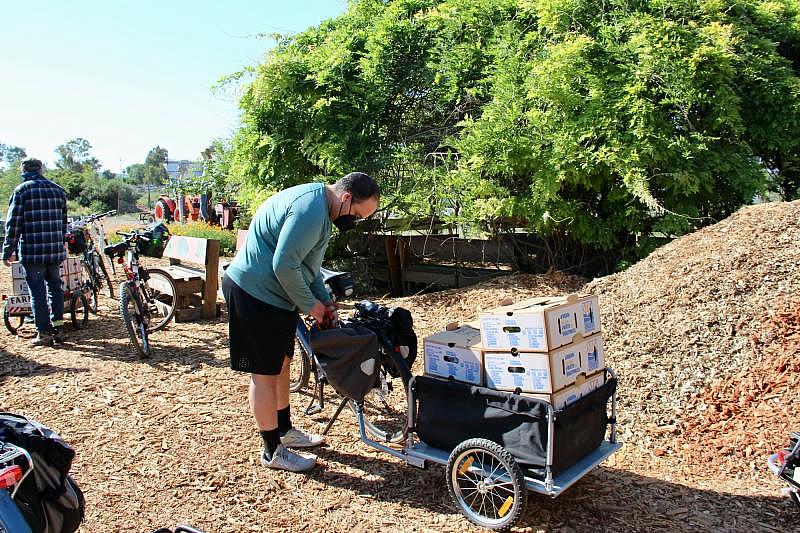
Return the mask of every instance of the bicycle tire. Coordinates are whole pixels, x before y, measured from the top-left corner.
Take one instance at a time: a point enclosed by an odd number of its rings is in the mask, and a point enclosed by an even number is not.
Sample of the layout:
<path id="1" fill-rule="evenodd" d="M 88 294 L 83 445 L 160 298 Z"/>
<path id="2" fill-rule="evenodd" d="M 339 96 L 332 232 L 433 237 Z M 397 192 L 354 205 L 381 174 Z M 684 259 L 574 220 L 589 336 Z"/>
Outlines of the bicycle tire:
<path id="1" fill-rule="evenodd" d="M 112 281 L 109 275 L 103 259 L 101 254 L 96 250 L 95 257 L 100 271 L 102 275 L 105 280 L 106 286 L 106 291 L 109 297 L 114 298 L 114 291 Z"/>
<path id="2" fill-rule="evenodd" d="M 363 414 L 365 430 L 376 441 L 388 443 L 400 443 L 406 438 L 408 431 L 408 409 L 407 396 L 408 384 L 411 378 L 411 373 L 405 361 L 399 353 L 391 352 L 383 356 L 378 382 L 375 387 L 368 392 L 364 399 L 363 406 Z M 352 399 L 349 404 L 351 409 L 356 412 L 356 404 Z M 392 374 L 396 374 L 399 378 L 393 378 Z"/>
<path id="3" fill-rule="evenodd" d="M 307 386 L 310 377 L 311 367 L 310 356 L 300 341 L 296 338 L 294 353 L 290 365 L 290 376 L 289 389 L 291 393 L 299 392 Z M 296 372 L 297 379 L 294 378 Z"/>
<path id="4" fill-rule="evenodd" d="M 147 293 L 146 298 L 151 317 L 151 321 L 148 328 L 148 332 L 153 332 L 161 330 L 171 321 L 175 314 L 177 301 L 177 289 L 173 280 L 166 271 L 154 268 L 146 270 L 148 279 L 145 283 Z M 149 284 L 154 278 L 158 280 L 156 284 L 160 289 L 151 288 Z M 161 290 L 167 287 L 167 291 Z"/>
<path id="5" fill-rule="evenodd" d="M 119 291 L 119 302 L 120 312 L 131 342 L 140 358 L 144 358 L 149 357 L 151 350 L 147 333 L 147 328 L 143 326 L 143 322 L 141 318 L 137 319 L 134 315 L 142 316 L 144 309 L 137 296 L 132 292 L 131 283 L 127 281 L 120 284 Z M 132 304 L 136 309 L 134 313 L 128 308 Z"/>

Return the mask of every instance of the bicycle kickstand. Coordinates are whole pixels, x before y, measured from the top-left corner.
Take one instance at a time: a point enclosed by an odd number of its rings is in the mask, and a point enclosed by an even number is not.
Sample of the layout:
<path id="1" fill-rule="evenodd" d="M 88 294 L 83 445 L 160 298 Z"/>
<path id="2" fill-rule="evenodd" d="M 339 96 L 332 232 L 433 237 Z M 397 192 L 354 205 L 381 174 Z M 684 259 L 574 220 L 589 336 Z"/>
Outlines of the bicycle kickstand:
<path id="1" fill-rule="evenodd" d="M 309 404 L 305 410 L 305 414 L 308 416 L 319 413 L 323 409 L 324 405 L 324 390 L 323 392 L 324 383 L 320 380 L 318 380 L 315 385 L 315 391 L 313 395 Z"/>
<path id="2" fill-rule="evenodd" d="M 322 435 L 326 435 L 331 428 L 333 424 L 341 413 L 344 408 L 349 400 L 347 397 L 343 397 L 339 405 L 322 432 Z"/>

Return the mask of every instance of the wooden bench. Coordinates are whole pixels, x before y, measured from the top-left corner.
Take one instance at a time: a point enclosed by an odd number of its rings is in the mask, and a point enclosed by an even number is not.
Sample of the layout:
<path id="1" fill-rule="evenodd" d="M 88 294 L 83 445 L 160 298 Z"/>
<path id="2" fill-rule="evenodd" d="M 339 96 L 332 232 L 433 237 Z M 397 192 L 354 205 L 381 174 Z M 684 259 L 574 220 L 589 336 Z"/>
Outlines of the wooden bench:
<path id="1" fill-rule="evenodd" d="M 219 256 L 220 244 L 219 240 L 180 236 L 171 236 L 162 255 L 170 259 L 170 266 L 163 268 L 174 281 L 177 293 L 175 319 L 177 323 L 205 318 L 216 318 L 219 314 L 219 307 L 217 303 L 217 296 L 219 285 Z"/>

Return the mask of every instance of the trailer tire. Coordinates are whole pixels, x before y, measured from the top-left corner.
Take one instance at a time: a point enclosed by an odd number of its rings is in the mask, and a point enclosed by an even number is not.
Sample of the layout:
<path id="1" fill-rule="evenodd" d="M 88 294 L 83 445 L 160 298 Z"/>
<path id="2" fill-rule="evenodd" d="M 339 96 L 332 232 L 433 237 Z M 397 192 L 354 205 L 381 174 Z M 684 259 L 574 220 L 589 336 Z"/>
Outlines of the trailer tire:
<path id="1" fill-rule="evenodd" d="M 486 439 L 476 438 L 461 442 L 451 453 L 446 468 L 447 483 L 450 496 L 460 512 L 471 522 L 480 527 L 500 531 L 506 530 L 512 526 L 523 512 L 527 502 L 527 490 L 522 470 L 510 452 L 495 442 Z"/>

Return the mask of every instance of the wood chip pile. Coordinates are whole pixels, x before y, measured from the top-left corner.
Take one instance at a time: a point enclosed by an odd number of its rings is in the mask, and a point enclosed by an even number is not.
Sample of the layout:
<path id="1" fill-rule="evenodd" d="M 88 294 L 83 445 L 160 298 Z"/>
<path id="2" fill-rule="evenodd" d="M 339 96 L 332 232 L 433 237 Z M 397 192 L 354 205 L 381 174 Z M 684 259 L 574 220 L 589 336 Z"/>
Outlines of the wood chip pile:
<path id="1" fill-rule="evenodd" d="M 590 283 L 585 290 L 600 294 L 608 362 L 620 374 L 621 430 L 624 441 L 639 444 L 663 457 L 685 452 L 682 431 L 684 421 L 701 416 L 709 407 L 697 398 L 702 397 L 713 383 L 737 379 L 748 374 L 761 361 L 751 339 L 761 336 L 763 319 L 779 309 L 783 299 L 796 295 L 800 286 L 800 202 L 755 205 L 745 208 L 721 222 L 671 242 L 628 270 Z M 735 441 L 746 449 L 763 450 L 756 435 L 752 432 Z M 752 470 L 749 462 L 730 474 L 738 475 Z M 788 435 L 778 434 L 771 443 L 782 443 Z M 800 419 L 795 415 L 788 421 L 800 426 Z M 753 473 L 760 476 L 764 471 L 760 467 Z M 760 456 L 755 462 L 763 464 Z"/>
<path id="2" fill-rule="evenodd" d="M 620 374 L 622 451 L 556 500 L 532 494 L 517 531 L 742 531 L 790 531 L 796 520 L 790 503 L 777 497 L 781 483 L 765 474 L 757 483 L 731 475 L 733 469 L 749 472 L 755 462 L 762 465 L 770 446 L 753 445 L 747 456 L 747 442 L 768 438 L 751 430 L 767 405 L 777 420 L 791 415 L 769 396 L 797 392 L 795 342 L 797 335 L 796 294 L 800 275 L 799 202 L 746 208 L 725 221 L 670 244 L 627 271 L 589 284 L 588 289 L 600 293 L 609 362 Z M 469 531 L 471 526 L 451 505 L 441 467 L 419 470 L 361 444 L 353 418 L 346 410 L 319 451 L 319 465 L 307 475 L 269 471 L 258 465 L 259 442 L 246 401 L 248 377 L 228 370 L 227 318 L 172 325 L 152 337 L 156 352 L 150 360 L 138 360 L 132 352 L 113 300 L 101 298 L 100 315 L 91 317 L 88 329 L 70 332 L 62 348 L 29 348 L 24 341 L 0 332 L 0 409 L 29 415 L 60 432 L 78 451 L 72 471 L 88 497 L 84 533 L 107 531 L 144 532 L 183 522 L 211 532 L 272 531 Z M 504 299 L 563 294 L 581 290 L 586 280 L 555 273 L 543 276 L 518 275 L 495 279 L 474 287 L 382 302 L 410 308 L 420 337 L 443 328 L 448 322 L 474 320 L 478 310 L 494 306 Z M 293 421 L 300 427 L 320 432 L 335 406 L 335 396 L 322 413 L 309 418 L 301 414 L 310 399 L 305 395 L 292 395 Z M 730 456 L 723 470 L 706 467 L 711 455 L 688 453 L 704 446 Z M 0 276 L 0 293 L 9 291 L 10 275 Z M 778 445 L 789 436 L 776 425 Z M 741 405 L 743 389 L 754 397 Z M 423 371 L 420 357 L 413 371 Z"/>

